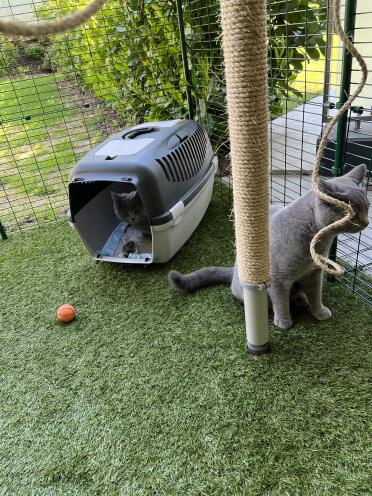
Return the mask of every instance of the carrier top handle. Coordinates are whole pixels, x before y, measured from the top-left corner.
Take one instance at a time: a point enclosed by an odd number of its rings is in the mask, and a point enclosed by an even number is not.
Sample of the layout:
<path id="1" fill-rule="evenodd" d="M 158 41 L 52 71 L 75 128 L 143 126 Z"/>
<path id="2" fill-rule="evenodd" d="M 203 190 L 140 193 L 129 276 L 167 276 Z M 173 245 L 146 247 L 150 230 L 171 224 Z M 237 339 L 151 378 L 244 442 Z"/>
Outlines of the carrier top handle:
<path id="1" fill-rule="evenodd" d="M 231 150 L 236 243 L 239 277 L 244 287 L 244 296 L 248 352 L 255 354 L 269 352 L 267 297 L 266 288 L 270 273 L 269 238 L 269 172 L 268 149 L 268 120 L 267 53 L 267 21 L 265 0 L 221 0 L 221 17 L 227 93 L 227 101 Z"/>

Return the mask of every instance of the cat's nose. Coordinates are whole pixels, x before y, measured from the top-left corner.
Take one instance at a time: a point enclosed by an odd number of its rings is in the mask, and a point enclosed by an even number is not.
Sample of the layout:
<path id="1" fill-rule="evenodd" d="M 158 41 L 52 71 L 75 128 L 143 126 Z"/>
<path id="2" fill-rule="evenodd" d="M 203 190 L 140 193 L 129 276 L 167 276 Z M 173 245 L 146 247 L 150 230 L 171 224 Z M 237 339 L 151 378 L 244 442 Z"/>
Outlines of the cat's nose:
<path id="1" fill-rule="evenodd" d="M 363 228 L 365 228 L 369 225 L 369 221 L 368 217 L 365 217 L 361 219 L 361 224 Z"/>

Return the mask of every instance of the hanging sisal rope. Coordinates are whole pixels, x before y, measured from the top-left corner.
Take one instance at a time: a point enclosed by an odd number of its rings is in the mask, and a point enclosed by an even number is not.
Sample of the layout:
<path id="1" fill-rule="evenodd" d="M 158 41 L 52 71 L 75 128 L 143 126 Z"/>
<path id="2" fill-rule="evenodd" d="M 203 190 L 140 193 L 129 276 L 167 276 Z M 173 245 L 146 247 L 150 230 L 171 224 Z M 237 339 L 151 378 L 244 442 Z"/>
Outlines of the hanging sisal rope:
<path id="1" fill-rule="evenodd" d="M 343 274 L 343 270 L 341 266 L 335 262 L 321 255 L 316 252 L 316 246 L 323 236 L 327 234 L 334 233 L 336 228 L 339 228 L 347 224 L 355 215 L 352 207 L 348 204 L 325 194 L 318 189 L 318 182 L 319 170 L 322 156 L 328 140 L 331 130 L 343 114 L 351 107 L 352 103 L 362 91 L 367 81 L 368 72 L 366 64 L 363 58 L 343 30 L 341 25 L 340 12 L 340 0 L 334 0 L 335 22 L 335 28 L 338 35 L 342 41 L 344 46 L 357 61 L 361 69 L 362 75 L 361 81 L 355 91 L 342 106 L 338 112 L 329 123 L 324 133 L 318 149 L 314 166 L 312 177 L 312 188 L 315 194 L 321 199 L 345 212 L 345 214 L 343 218 L 325 227 L 317 233 L 311 242 L 310 251 L 315 264 L 329 274 L 339 276 Z"/>
<path id="2" fill-rule="evenodd" d="M 268 134 L 267 42 L 267 28 L 266 5 L 265 0 L 221 0 L 221 18 L 225 67 L 231 153 L 236 241 L 239 277 L 242 282 L 248 285 L 264 284 L 268 281 L 270 269 L 269 250 L 269 233 Z"/>
<path id="3" fill-rule="evenodd" d="M 10 35 L 18 35 L 39 37 L 44 35 L 62 33 L 71 30 L 89 20 L 108 0 L 93 0 L 82 9 L 74 13 L 66 15 L 55 21 L 35 22 L 20 22 L 8 20 L 0 20 L 0 32 Z"/>

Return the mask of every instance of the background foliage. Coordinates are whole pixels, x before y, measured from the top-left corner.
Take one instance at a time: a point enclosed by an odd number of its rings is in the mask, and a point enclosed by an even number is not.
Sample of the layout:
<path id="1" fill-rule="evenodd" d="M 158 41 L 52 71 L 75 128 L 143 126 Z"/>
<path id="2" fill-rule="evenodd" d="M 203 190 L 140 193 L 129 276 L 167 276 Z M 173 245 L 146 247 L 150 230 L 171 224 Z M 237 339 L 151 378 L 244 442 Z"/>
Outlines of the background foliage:
<path id="1" fill-rule="evenodd" d="M 102 12 L 84 26 L 72 32 L 54 39 L 48 54 L 52 64 L 56 66 L 68 76 L 80 79 L 83 85 L 92 90 L 102 100 L 107 102 L 117 110 L 128 122 L 146 119 L 159 120 L 168 118 L 170 114 L 177 115 L 184 114 L 186 105 L 185 85 L 179 41 L 178 24 L 175 1 L 169 0 L 158 2 L 147 0 L 113 0 L 103 7 Z M 45 18 L 52 12 L 64 14 L 86 4 L 85 0 L 48 0 L 37 13 Z"/>
<path id="2" fill-rule="evenodd" d="M 1 46 L 0 55 L 0 77 L 5 75 L 10 71 L 8 70 L 14 69 L 17 65 L 19 54 L 19 50 L 17 46 L 4 36 L 0 34 L 0 48 Z"/>
<path id="3" fill-rule="evenodd" d="M 26 45 L 24 49 L 24 53 L 27 58 L 32 60 L 37 61 L 43 60 L 46 50 L 45 47 L 41 44 L 36 42 L 33 42 L 27 45 Z"/>
<path id="4" fill-rule="evenodd" d="M 187 115 L 186 84 L 183 72 L 176 5 L 173 0 L 123 0 L 113 0 L 103 7 L 103 12 L 83 27 L 63 36 L 56 37 L 47 55 L 52 67 L 56 67 L 69 77 L 78 78 L 83 86 L 90 89 L 101 99 L 116 109 L 127 122 L 164 119 L 174 116 L 178 117 Z M 269 1 L 269 82 L 272 115 L 280 115 L 286 109 L 286 101 L 291 94 L 302 98 L 302 93 L 291 85 L 309 60 L 317 60 L 325 54 L 324 34 L 326 15 L 325 0 L 314 2 L 307 0 Z M 204 0 L 187 0 L 184 4 L 184 19 L 192 77 L 192 88 L 197 119 L 205 123 L 215 142 L 221 141 L 225 131 L 225 89 L 223 81 L 222 55 L 219 37 L 218 12 L 219 4 Z M 50 12 L 64 14 L 85 4 L 85 0 L 46 0 L 37 13 L 42 17 L 48 17 Z"/>
<path id="5" fill-rule="evenodd" d="M 269 85 L 271 101 L 271 110 L 274 115 L 281 115 L 286 109 L 286 103 L 291 94 L 303 99 L 304 95 L 292 85 L 297 77 L 304 69 L 307 62 L 318 60 L 325 56 L 326 46 L 325 36 L 327 12 L 325 0 L 315 3 L 308 0 L 288 0 L 284 2 L 270 1 L 268 5 L 270 22 L 269 23 L 269 48 L 268 52 L 269 68 Z"/>

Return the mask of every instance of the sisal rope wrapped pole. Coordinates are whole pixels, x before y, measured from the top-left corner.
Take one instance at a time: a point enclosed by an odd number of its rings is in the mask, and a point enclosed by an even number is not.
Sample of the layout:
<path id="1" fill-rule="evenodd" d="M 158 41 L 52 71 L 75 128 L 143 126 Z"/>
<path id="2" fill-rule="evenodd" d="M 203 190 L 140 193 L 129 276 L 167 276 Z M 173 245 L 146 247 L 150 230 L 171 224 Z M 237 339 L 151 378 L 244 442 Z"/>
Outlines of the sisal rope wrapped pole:
<path id="1" fill-rule="evenodd" d="M 236 242 L 239 277 L 244 289 L 244 293 L 248 347 L 249 351 L 267 351 L 268 345 L 267 300 L 266 284 L 270 274 L 269 238 L 269 180 L 268 145 L 267 31 L 266 0 L 221 0 L 221 18 L 225 67 L 233 184 L 234 209 Z"/>

